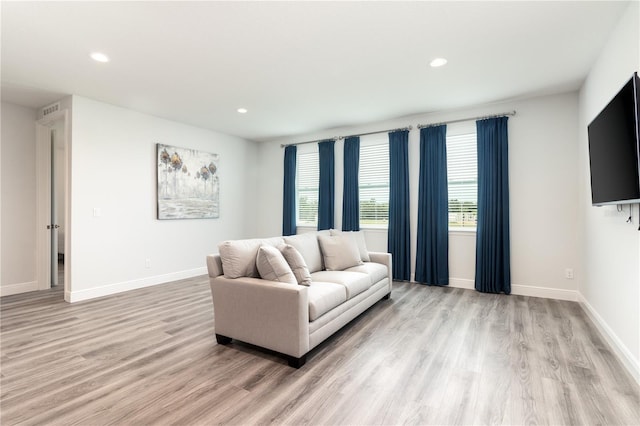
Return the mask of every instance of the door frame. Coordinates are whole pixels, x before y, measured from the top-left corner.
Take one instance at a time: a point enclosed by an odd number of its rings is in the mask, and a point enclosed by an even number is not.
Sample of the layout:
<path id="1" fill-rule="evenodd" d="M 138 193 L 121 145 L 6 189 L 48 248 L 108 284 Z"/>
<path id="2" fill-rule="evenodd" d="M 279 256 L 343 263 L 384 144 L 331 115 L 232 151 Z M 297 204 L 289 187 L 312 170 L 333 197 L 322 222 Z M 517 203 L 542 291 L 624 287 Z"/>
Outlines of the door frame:
<path id="1" fill-rule="evenodd" d="M 64 234 L 65 256 L 64 291 L 64 298 L 68 303 L 71 290 L 71 231 L 70 227 L 71 217 L 70 211 L 71 201 L 71 193 L 70 172 L 71 168 L 70 137 L 71 130 L 69 113 L 68 109 L 62 109 L 36 121 L 36 177 L 37 191 L 36 214 L 37 253 L 36 258 L 36 274 L 38 289 L 43 290 L 51 288 L 51 233 L 47 228 L 51 221 L 51 163 L 52 159 L 51 148 L 51 128 L 54 122 L 64 120 L 64 133 L 63 138 L 65 153 L 64 181 L 65 201 Z"/>

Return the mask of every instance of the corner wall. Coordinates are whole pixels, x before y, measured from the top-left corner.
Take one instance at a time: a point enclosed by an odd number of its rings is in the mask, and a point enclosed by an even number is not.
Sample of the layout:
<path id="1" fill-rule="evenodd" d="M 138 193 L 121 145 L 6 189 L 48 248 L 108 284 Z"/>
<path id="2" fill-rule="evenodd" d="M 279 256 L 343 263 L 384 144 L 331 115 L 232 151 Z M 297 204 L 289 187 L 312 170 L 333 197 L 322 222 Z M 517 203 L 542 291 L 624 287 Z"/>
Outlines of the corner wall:
<path id="1" fill-rule="evenodd" d="M 0 296 L 37 290 L 36 273 L 36 210 L 36 110 L 3 102 L 1 106 L 1 138 L 0 159 L 1 185 L 0 198 L 1 202 L 0 247 Z"/>
<path id="2" fill-rule="evenodd" d="M 485 115 L 517 110 L 517 116 L 509 118 L 509 158 L 510 176 L 512 291 L 516 294 L 571 300 L 577 300 L 578 282 L 584 277 L 579 265 L 577 212 L 578 206 L 577 154 L 578 126 L 577 92 L 481 106 L 443 113 L 425 114 L 356 127 L 345 127 L 259 145 L 261 164 L 259 202 L 267 214 L 259 215 L 258 236 L 281 235 L 282 205 L 283 152 L 280 144 L 368 132 L 413 125 L 409 138 L 409 146 L 412 272 L 415 268 L 419 159 L 419 132 L 416 125 Z M 450 286 L 473 288 L 475 269 L 475 233 L 463 232 L 451 232 L 449 238 Z M 341 228 L 341 216 L 343 173 L 342 159 L 343 141 L 337 141 L 336 146 L 336 228 Z M 387 252 L 387 230 L 366 229 L 365 233 L 368 249 Z M 574 279 L 565 279 L 566 268 L 574 269 Z M 453 132 L 458 125 L 451 124 L 448 130 Z M 474 127 L 475 122 L 462 123 Z"/>
<path id="3" fill-rule="evenodd" d="M 247 170 L 255 168 L 257 148 L 255 143 L 238 138 L 147 115 L 74 95 L 73 100 L 71 163 L 71 291 L 66 297 L 69 301 L 82 300 L 206 273 L 205 255 L 217 252 L 217 244 L 223 240 L 247 237 L 246 212 L 250 206 L 253 182 Z M 220 154 L 221 210 L 220 219 L 156 220 L 156 142 Z M 94 208 L 100 209 L 100 216 L 94 216 Z M 146 259 L 150 259 L 150 268 L 145 267 Z"/>
<path id="4" fill-rule="evenodd" d="M 638 230 L 640 215 L 637 204 L 633 206 L 633 224 L 626 223 L 629 213 L 629 206 L 624 206 L 624 213 L 619 213 L 615 206 L 591 207 L 591 200 L 587 126 L 606 105 L 635 71 L 640 71 L 640 33 L 639 29 L 640 3 L 631 2 L 593 66 L 580 92 L 579 101 L 579 159 L 581 243 L 585 277 L 579 284 L 580 301 L 638 382 L 640 382 L 640 234 Z"/>

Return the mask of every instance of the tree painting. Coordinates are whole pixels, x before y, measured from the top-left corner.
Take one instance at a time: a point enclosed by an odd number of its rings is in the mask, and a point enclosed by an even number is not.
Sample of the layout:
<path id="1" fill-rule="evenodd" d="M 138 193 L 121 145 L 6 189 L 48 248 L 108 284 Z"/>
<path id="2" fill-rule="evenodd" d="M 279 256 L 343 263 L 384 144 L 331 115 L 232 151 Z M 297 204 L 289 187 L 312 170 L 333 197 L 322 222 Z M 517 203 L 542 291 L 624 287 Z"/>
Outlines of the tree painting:
<path id="1" fill-rule="evenodd" d="M 158 205 L 158 219 L 215 218 L 219 218 L 219 155 L 191 149 L 181 148 L 161 144 L 157 144 L 157 183 Z"/>

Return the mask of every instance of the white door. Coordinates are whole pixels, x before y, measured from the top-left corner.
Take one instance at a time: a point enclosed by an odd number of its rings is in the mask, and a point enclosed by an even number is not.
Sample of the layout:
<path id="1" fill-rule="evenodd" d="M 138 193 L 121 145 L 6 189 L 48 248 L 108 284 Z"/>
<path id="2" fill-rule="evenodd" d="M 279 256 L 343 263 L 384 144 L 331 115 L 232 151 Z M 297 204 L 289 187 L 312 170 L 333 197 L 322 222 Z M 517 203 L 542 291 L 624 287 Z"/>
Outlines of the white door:
<path id="1" fill-rule="evenodd" d="M 39 289 L 43 290 L 59 284 L 58 275 L 58 264 L 59 246 L 66 246 L 59 241 L 68 239 L 68 235 L 59 235 L 61 229 L 65 229 L 68 216 L 65 212 L 66 204 L 67 173 L 66 154 L 69 128 L 67 111 L 64 110 L 38 121 L 37 126 L 37 146 L 36 153 L 38 197 L 37 202 L 38 256 L 37 277 Z M 64 280 L 66 299 L 70 290 L 66 272 Z M 63 162 L 59 160 L 62 155 Z"/>
<path id="2" fill-rule="evenodd" d="M 50 250 L 51 276 L 51 286 L 58 286 L 58 231 L 59 227 L 58 220 L 58 199 L 57 195 L 58 181 L 57 177 L 58 173 L 57 169 L 56 140 L 58 136 L 55 128 L 50 128 L 51 154 L 51 171 L 50 176 L 51 182 L 50 189 L 51 193 L 50 197 L 51 201 L 51 208 L 50 212 L 51 218 L 50 222 L 51 242 Z"/>

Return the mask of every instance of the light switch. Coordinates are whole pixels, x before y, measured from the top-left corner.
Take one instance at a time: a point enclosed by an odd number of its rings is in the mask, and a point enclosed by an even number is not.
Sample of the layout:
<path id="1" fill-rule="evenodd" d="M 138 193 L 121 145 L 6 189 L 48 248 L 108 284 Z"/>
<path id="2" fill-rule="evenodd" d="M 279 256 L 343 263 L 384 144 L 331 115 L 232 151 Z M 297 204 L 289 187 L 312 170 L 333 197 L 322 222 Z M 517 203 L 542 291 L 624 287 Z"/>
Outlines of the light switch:
<path id="1" fill-rule="evenodd" d="M 101 215 L 101 209 L 96 207 L 96 208 L 93 209 L 93 216 L 96 217 L 100 217 Z"/>

